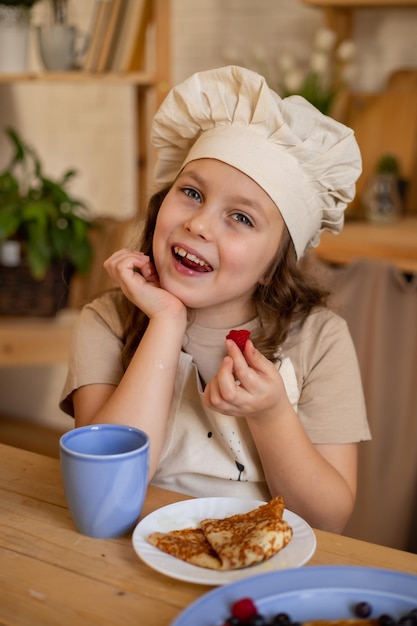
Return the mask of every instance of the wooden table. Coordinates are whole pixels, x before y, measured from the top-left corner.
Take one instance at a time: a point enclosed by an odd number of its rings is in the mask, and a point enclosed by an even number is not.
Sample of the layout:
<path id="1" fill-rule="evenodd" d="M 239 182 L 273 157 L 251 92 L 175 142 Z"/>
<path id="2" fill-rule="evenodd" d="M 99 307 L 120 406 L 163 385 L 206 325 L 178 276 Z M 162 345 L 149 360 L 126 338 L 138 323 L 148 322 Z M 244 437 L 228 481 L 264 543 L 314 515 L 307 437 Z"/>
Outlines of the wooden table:
<path id="1" fill-rule="evenodd" d="M 63 494 L 58 460 L 0 444 L 0 624 L 5 625 L 56 626 L 93 624 L 102 625 L 167 626 L 189 604 L 212 588 L 175 580 L 153 571 L 136 556 L 129 537 L 112 540 L 93 539 L 80 535 L 74 528 Z M 382 567 L 417 574 L 417 555 L 404 552 L 316 530 L 317 550 L 309 564 L 343 564 Z M 149 487 L 143 516 L 166 504 L 186 499 L 184 495 Z"/>

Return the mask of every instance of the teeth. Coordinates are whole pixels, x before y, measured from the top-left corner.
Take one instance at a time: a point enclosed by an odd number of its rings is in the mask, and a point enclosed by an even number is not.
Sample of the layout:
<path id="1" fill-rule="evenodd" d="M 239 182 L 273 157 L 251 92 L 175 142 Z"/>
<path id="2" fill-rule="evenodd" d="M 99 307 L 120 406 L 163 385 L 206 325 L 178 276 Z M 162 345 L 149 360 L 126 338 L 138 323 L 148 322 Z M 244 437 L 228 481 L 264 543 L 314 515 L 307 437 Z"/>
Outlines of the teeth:
<path id="1" fill-rule="evenodd" d="M 183 258 L 186 258 L 195 263 L 203 267 L 207 266 L 207 264 L 201 259 L 193 254 L 189 253 L 188 253 L 182 248 L 175 246 L 174 249 L 175 254 Z"/>

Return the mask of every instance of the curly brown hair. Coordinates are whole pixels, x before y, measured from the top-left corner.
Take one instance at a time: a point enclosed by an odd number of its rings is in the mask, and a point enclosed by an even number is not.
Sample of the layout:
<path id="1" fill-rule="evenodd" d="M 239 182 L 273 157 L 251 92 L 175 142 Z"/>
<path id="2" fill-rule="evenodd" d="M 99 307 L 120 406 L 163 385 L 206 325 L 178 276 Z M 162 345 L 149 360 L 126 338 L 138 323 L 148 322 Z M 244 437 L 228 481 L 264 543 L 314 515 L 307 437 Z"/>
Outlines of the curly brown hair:
<path id="1" fill-rule="evenodd" d="M 260 330 L 253 338 L 256 347 L 270 360 L 276 361 L 278 349 L 286 340 L 291 325 L 297 322 L 301 324 L 315 307 L 325 306 L 328 293 L 314 281 L 312 277 L 301 270 L 298 264 L 295 249 L 288 231 L 285 227 L 278 252 L 266 275 L 254 292 L 254 301 L 261 324 Z M 122 361 L 124 368 L 128 366 L 147 327 L 149 320 L 144 313 L 123 296 L 124 312 Z M 153 195 L 150 200 L 144 227 L 138 248 L 153 260 L 153 236 L 159 209 L 171 186 L 168 186 Z"/>

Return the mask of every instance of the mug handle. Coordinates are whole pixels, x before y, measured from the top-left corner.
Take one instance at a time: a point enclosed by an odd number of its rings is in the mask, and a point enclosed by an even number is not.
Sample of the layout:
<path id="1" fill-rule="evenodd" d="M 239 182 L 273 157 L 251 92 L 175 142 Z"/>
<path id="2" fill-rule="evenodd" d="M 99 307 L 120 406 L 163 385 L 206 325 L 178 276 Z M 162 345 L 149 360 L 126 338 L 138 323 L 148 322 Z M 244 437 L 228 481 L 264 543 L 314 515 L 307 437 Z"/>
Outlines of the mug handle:
<path id="1" fill-rule="evenodd" d="M 83 64 L 83 59 L 87 51 L 90 40 L 90 34 L 77 28 L 76 27 L 75 36 L 75 48 L 73 62 L 73 67 L 76 69 L 81 69 Z"/>

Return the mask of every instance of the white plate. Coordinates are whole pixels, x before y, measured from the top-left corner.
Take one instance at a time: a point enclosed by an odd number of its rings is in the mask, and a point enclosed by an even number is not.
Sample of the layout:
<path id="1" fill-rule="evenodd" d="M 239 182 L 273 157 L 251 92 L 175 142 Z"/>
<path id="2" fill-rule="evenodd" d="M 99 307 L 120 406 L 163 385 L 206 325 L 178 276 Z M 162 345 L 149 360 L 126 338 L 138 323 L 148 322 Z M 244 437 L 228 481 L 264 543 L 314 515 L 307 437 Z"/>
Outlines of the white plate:
<path id="1" fill-rule="evenodd" d="M 316 550 L 316 537 L 311 527 L 299 516 L 285 509 L 283 517 L 293 529 L 293 537 L 287 546 L 271 558 L 257 565 L 242 569 L 222 572 L 195 566 L 165 553 L 148 543 L 147 538 L 152 532 L 163 532 L 197 526 L 203 518 L 221 518 L 240 513 L 244 513 L 263 505 L 264 501 L 237 498 L 211 497 L 183 501 L 163 507 L 146 516 L 135 528 L 132 539 L 134 549 L 140 558 L 151 568 L 170 577 L 193 583 L 211 585 L 222 585 L 261 573 L 298 567 L 307 562 Z"/>

